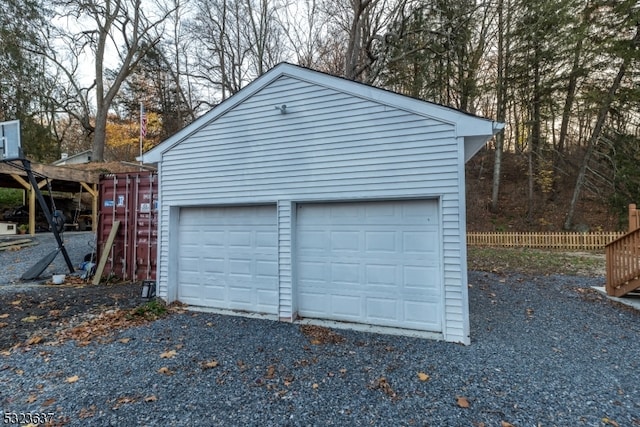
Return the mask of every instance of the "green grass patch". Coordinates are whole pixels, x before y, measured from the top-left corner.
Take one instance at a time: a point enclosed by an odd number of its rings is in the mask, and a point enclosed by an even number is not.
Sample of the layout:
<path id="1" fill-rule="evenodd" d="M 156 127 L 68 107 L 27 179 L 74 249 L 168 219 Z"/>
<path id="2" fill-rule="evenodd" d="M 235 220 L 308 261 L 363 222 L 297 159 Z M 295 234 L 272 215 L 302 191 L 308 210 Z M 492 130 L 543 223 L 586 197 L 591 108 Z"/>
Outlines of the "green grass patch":
<path id="1" fill-rule="evenodd" d="M 549 251 L 526 248 L 502 248 L 468 247 L 468 269 L 476 271 L 487 271 L 499 273 L 520 273 L 540 275 L 562 274 L 584 276 L 605 276 L 606 266 L 604 254 L 596 252 L 571 252 Z"/>
<path id="2" fill-rule="evenodd" d="M 130 314 L 130 318 L 142 317 L 148 320 L 153 320 L 157 319 L 166 315 L 168 311 L 167 307 L 161 299 L 155 299 L 144 304 L 132 310 Z"/>

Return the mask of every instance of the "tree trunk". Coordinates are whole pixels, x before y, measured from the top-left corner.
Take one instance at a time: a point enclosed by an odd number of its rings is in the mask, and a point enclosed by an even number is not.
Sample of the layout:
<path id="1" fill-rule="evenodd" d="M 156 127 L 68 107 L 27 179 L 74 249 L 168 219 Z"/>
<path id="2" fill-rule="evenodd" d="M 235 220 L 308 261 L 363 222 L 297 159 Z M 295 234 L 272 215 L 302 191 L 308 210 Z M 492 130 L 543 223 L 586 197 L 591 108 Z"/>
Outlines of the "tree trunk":
<path id="1" fill-rule="evenodd" d="M 607 115 L 616 92 L 619 87 L 626 70 L 626 59 L 621 65 L 617 74 L 600 108 L 593 131 L 587 143 L 586 151 L 577 177 L 575 186 L 569 209 L 563 227 L 566 231 L 572 229 L 575 210 L 585 181 L 588 165 L 596 143 L 600 137 Z"/>
<path id="2" fill-rule="evenodd" d="M 498 42 L 497 65 L 497 120 L 502 123 L 505 119 L 506 106 L 505 103 L 506 98 L 505 91 L 505 81 L 504 74 L 505 70 L 504 31 L 503 8 L 503 0 L 498 0 Z M 501 179 L 501 166 L 504 142 L 504 130 L 495 137 L 494 167 L 492 187 L 491 212 L 496 213 L 498 210 L 499 194 Z"/>
<path id="3" fill-rule="evenodd" d="M 577 85 L 577 81 L 579 72 L 580 60 L 582 53 L 582 48 L 583 40 L 581 37 L 578 41 L 574 54 L 572 69 L 569 78 L 565 103 L 563 110 L 561 126 L 557 147 L 558 154 L 562 154 L 564 150 L 566 137 L 567 137 L 569 120 L 571 116 L 571 111 L 573 107 Z"/>
<path id="4" fill-rule="evenodd" d="M 106 140 L 106 130 L 107 114 L 103 113 L 101 114 L 99 110 L 96 115 L 95 131 L 93 135 L 92 154 L 92 161 L 100 162 L 104 161 L 104 152 Z"/>

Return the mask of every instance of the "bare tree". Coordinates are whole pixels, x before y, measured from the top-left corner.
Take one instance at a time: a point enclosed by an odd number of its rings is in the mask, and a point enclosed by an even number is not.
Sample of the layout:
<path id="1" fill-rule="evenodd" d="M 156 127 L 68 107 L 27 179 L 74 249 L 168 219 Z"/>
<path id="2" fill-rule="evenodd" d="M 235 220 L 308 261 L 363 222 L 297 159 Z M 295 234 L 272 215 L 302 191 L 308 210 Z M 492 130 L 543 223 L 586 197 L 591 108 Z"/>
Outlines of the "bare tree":
<path id="1" fill-rule="evenodd" d="M 345 78 L 371 83 L 375 81 L 380 71 L 376 66 L 381 64 L 380 60 L 387 47 L 387 39 L 394 36 L 390 31 L 390 24 L 395 21 L 397 16 L 403 14 L 410 0 L 351 0 L 347 2 L 340 0 L 326 0 L 323 7 L 326 15 L 334 28 L 333 34 L 342 34 L 346 43 L 344 47 L 344 59 L 343 74 Z"/>
<path id="2" fill-rule="evenodd" d="M 320 60 L 323 44 L 326 39 L 327 23 L 325 15 L 321 13 L 321 0 L 306 0 L 302 1 L 294 1 L 284 7 L 280 16 L 280 24 L 289 43 L 289 47 L 293 55 L 296 59 L 297 64 L 305 67 L 322 68 L 320 64 Z"/>
<path id="3" fill-rule="evenodd" d="M 202 84 L 217 92 L 215 96 L 223 100 L 236 93 L 252 80 L 286 58 L 286 49 L 283 45 L 287 39 L 283 32 L 277 12 L 285 4 L 278 1 L 256 0 L 194 0 L 195 16 L 190 22 L 193 38 L 192 48 L 196 59 L 195 69 L 192 74 Z"/>
<path id="4" fill-rule="evenodd" d="M 110 107 L 122 84 L 132 72 L 144 56 L 160 42 L 164 23 L 174 10 L 160 3 L 143 7 L 141 0 L 63 0 L 53 2 L 52 6 L 56 12 L 55 22 L 74 22 L 63 25 L 49 39 L 49 46 L 40 53 L 47 58 L 57 71 L 58 77 L 63 84 L 63 97 L 56 97 L 60 108 L 79 120 L 86 132 L 92 136 L 93 160 L 102 162 L 104 155 L 106 122 Z M 93 63 L 93 72 L 88 73 L 84 65 L 88 62 Z M 116 62 L 112 66 L 110 59 Z"/>

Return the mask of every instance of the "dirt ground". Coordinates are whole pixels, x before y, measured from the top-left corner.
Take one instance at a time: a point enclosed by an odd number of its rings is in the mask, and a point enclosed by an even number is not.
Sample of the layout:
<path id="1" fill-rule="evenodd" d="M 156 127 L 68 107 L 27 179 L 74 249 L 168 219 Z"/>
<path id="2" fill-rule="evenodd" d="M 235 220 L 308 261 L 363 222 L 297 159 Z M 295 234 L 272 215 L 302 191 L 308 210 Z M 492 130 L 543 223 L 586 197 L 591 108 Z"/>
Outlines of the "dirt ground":
<path id="1" fill-rule="evenodd" d="M 129 282 L 120 284 L 110 284 L 90 285 L 78 280 L 77 283 L 66 283 L 62 285 L 43 284 L 37 285 L 15 292 L 7 290 L 0 292 L 0 352 L 27 345 L 44 343 L 57 340 L 57 333 L 108 312 L 129 309 L 143 305 L 147 300 L 141 298 L 141 284 Z"/>

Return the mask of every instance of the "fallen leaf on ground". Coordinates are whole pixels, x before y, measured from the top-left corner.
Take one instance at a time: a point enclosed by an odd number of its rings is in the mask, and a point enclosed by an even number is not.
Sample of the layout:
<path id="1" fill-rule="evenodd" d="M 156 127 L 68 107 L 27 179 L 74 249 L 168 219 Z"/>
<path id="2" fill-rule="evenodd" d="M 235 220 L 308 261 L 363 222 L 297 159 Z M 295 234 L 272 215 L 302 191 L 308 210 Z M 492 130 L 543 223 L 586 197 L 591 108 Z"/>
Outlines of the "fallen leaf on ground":
<path id="1" fill-rule="evenodd" d="M 161 367 L 158 371 L 159 373 L 167 375 L 171 375 L 174 373 L 167 367 Z"/>
<path id="2" fill-rule="evenodd" d="M 316 383 L 315 382 L 312 386 L 313 389 L 318 389 L 319 387 L 320 386 Z"/>
<path id="3" fill-rule="evenodd" d="M 205 369 L 209 369 L 217 367 L 219 364 L 214 358 L 213 360 L 207 361 L 202 363 L 202 368 Z"/>
<path id="4" fill-rule="evenodd" d="M 515 427 L 510 423 L 505 421 L 501 421 L 501 427 Z"/>
<path id="5" fill-rule="evenodd" d="M 4 322 L 0 322 L 0 328 L 2 328 L 8 326 L 8 323 Z"/>
<path id="6" fill-rule="evenodd" d="M 158 400 L 158 399 L 155 395 L 151 395 L 144 398 L 144 401 L 147 402 L 154 402 Z"/>
<path id="7" fill-rule="evenodd" d="M 370 389 L 377 389 L 381 390 L 390 397 L 395 398 L 397 397 L 397 395 L 385 377 L 380 377 L 372 382 L 369 386 Z"/>
<path id="8" fill-rule="evenodd" d="M 602 422 L 606 424 L 611 425 L 615 427 L 619 427 L 619 425 L 616 421 L 609 419 L 605 417 L 605 418 L 602 419 Z"/>
<path id="9" fill-rule="evenodd" d="M 74 383 L 78 381 L 79 380 L 79 376 L 76 375 L 66 378 L 65 382 L 70 383 Z"/>
<path id="10" fill-rule="evenodd" d="M 32 394 L 33 395 L 28 395 L 30 396 L 26 399 L 26 403 L 32 403 L 36 401 L 37 400 L 37 396 Z"/>
<path id="11" fill-rule="evenodd" d="M 16 306 L 21 304 L 21 300 L 16 300 L 14 301 L 13 301 L 9 304 Z"/>
<path id="12" fill-rule="evenodd" d="M 457 399 L 457 405 L 462 408 L 469 408 L 470 406 L 470 404 L 467 398 L 466 397 L 458 396 Z"/>
<path id="13" fill-rule="evenodd" d="M 127 343 L 130 341 L 130 338 L 122 338 L 118 340 L 118 342 L 126 344 Z"/>
<path id="14" fill-rule="evenodd" d="M 423 381 L 428 381 L 430 378 L 431 377 L 427 374 L 423 372 L 419 372 L 418 375 L 419 380 L 425 382 Z"/>
<path id="15" fill-rule="evenodd" d="M 336 344 L 344 342 L 345 338 L 337 333 L 328 328 L 319 326 L 311 325 L 301 325 L 300 328 L 301 332 L 308 337 L 312 345 L 331 344 Z"/>
<path id="16" fill-rule="evenodd" d="M 160 358 L 173 358 L 178 353 L 174 350 L 170 350 L 160 354 Z"/>
<path id="17" fill-rule="evenodd" d="M 78 416 L 80 419 L 84 419 L 93 417 L 95 414 L 97 409 L 96 405 L 92 405 L 88 408 L 81 408 L 80 412 L 79 412 Z"/>
<path id="18" fill-rule="evenodd" d="M 36 335 L 29 338 L 26 342 L 27 345 L 34 345 L 40 343 L 43 339 L 43 337 L 41 336 Z"/>
<path id="19" fill-rule="evenodd" d="M 275 375 L 275 370 L 276 372 L 275 366 L 271 365 L 267 368 L 267 373 L 265 377 L 267 379 L 273 379 Z"/>
<path id="20" fill-rule="evenodd" d="M 0 314 L 0 319 L 8 318 L 9 316 L 9 314 L 5 313 L 4 314 Z"/>
<path id="21" fill-rule="evenodd" d="M 32 316 L 28 316 L 20 320 L 23 322 L 27 322 L 31 323 L 36 321 L 37 320 L 41 318 L 40 316 L 30 315 Z"/>
<path id="22" fill-rule="evenodd" d="M 47 407 L 51 405 L 56 402 L 56 399 L 50 398 L 46 400 L 42 403 L 43 408 L 44 407 Z"/>

